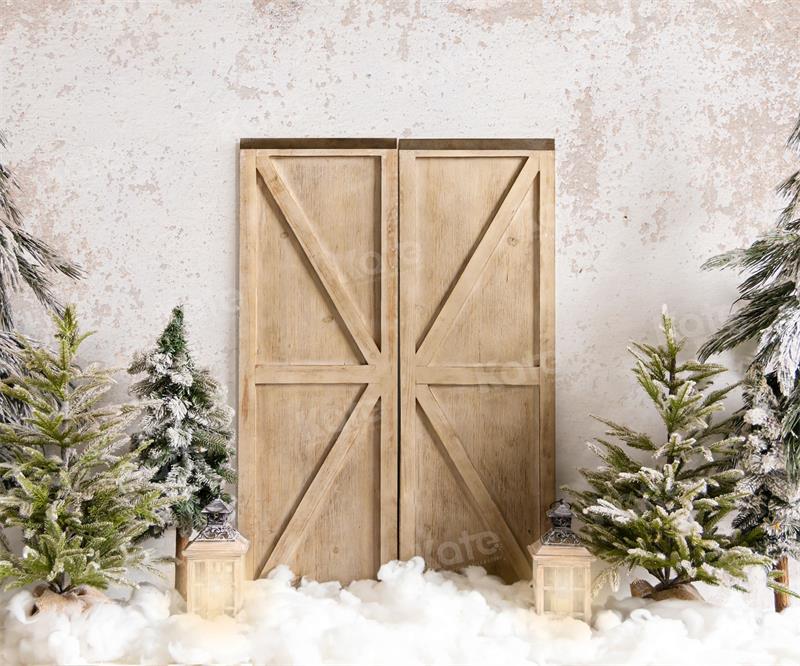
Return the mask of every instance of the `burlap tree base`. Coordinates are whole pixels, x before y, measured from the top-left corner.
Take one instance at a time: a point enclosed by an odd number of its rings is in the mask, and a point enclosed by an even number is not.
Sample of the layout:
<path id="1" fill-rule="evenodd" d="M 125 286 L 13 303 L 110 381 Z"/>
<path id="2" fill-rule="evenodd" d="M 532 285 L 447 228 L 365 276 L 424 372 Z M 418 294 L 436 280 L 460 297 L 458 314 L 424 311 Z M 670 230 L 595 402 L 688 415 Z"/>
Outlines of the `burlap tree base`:
<path id="1" fill-rule="evenodd" d="M 630 584 L 631 595 L 636 598 L 644 598 L 659 601 L 669 599 L 675 599 L 695 601 L 703 601 L 702 597 L 695 587 L 689 583 L 678 584 L 663 588 L 655 587 L 645 580 L 637 579 Z"/>
<path id="2" fill-rule="evenodd" d="M 46 586 L 40 585 L 33 592 L 35 601 L 30 611 L 31 617 L 44 612 L 55 612 L 72 614 L 84 612 L 95 605 L 112 602 L 101 590 L 86 586 L 80 586 L 64 594 L 59 594 L 51 590 Z"/>

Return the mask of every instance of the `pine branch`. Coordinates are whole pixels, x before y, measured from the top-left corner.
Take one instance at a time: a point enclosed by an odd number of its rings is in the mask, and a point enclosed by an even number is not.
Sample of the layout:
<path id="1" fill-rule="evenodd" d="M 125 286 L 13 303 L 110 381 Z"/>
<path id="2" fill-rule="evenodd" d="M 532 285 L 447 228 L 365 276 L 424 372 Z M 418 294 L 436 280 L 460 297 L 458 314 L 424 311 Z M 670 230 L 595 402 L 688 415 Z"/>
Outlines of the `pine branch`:
<path id="1" fill-rule="evenodd" d="M 14 319 L 10 303 L 12 294 L 24 283 L 48 310 L 59 312 L 62 308 L 52 289 L 52 284 L 49 274 L 60 274 L 74 280 L 83 277 L 83 270 L 75 263 L 65 260 L 51 247 L 24 229 L 22 213 L 15 202 L 15 195 L 20 193 L 20 188 L 12 172 L 0 161 L 0 327 L 9 331 L 14 330 Z M 7 148 L 5 137 L 0 133 L 0 148 Z"/>

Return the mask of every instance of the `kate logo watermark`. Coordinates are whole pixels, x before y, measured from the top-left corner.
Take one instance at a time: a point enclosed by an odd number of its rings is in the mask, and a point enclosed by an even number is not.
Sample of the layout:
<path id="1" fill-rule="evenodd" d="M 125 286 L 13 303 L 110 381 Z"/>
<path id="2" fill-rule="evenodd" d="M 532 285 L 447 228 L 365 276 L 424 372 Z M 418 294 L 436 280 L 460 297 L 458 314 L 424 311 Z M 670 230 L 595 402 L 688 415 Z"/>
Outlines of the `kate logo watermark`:
<path id="1" fill-rule="evenodd" d="M 436 562 L 445 567 L 461 567 L 469 565 L 484 565 L 501 559 L 503 550 L 501 541 L 497 534 L 491 531 L 487 531 L 471 534 L 464 530 L 456 541 L 443 541 L 434 546 L 434 542 L 430 539 L 426 540 L 418 550 L 428 562 Z"/>

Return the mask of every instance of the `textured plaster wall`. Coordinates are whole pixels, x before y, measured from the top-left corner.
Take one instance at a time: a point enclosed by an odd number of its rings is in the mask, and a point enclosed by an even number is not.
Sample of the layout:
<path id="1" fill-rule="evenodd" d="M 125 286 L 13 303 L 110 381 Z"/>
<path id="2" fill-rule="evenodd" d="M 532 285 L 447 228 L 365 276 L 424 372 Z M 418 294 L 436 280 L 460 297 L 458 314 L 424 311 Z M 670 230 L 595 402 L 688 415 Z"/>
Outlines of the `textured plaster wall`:
<path id="1" fill-rule="evenodd" d="M 31 228 L 81 261 L 90 274 L 83 283 L 62 285 L 65 297 L 78 303 L 86 324 L 98 330 L 85 354 L 119 366 L 157 335 L 174 303 L 185 302 L 198 357 L 213 368 L 235 394 L 237 247 L 237 139 L 244 136 L 555 137 L 557 148 L 558 480 L 575 482 L 579 464 L 592 463 L 583 443 L 599 431 L 587 413 L 603 414 L 643 428 L 657 425 L 629 375 L 628 340 L 655 337 L 660 304 L 668 302 L 693 350 L 726 314 L 735 292 L 734 276 L 701 273 L 698 266 L 712 253 L 745 243 L 773 222 L 778 204 L 772 190 L 793 165 L 782 146 L 798 110 L 797 34 L 800 27 L 800 4 L 778 0 L 704 0 L 695 2 L 499 0 L 495 2 L 382 0 L 93 1 L 0 0 L 0 126 L 7 130 L 13 164 L 25 188 L 22 201 Z M 23 330 L 42 336 L 44 318 L 30 300 L 21 299 Z M 742 358 L 725 359 L 738 368 Z"/>

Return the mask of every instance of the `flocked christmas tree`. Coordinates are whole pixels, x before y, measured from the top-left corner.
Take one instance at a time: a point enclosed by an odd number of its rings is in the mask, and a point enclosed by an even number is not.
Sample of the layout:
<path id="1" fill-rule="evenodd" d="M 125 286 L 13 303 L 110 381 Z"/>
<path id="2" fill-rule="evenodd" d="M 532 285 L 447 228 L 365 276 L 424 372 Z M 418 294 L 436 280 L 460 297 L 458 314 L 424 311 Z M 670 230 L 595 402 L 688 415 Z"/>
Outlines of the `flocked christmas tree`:
<path id="1" fill-rule="evenodd" d="M 0 425 L 0 445 L 9 459 L 0 465 L 3 478 L 14 481 L 0 498 L 0 525 L 21 528 L 25 548 L 20 556 L 10 550 L 5 539 L 0 557 L 0 577 L 8 586 L 44 582 L 53 591 L 61 594 L 86 585 L 103 589 L 112 583 L 127 583 L 129 568 L 150 566 L 150 553 L 135 543 L 138 538 L 159 521 L 159 514 L 169 504 L 160 487 L 149 479 L 154 471 L 139 464 L 138 453 L 129 451 L 126 429 L 137 416 L 137 409 L 103 405 L 104 397 L 114 383 L 110 373 L 96 365 L 81 367 L 75 362 L 79 347 L 86 336 L 79 333 L 74 308 L 67 307 L 63 316 L 55 316 L 57 348 L 54 352 L 21 339 L 20 372 L 5 379 L 0 388 L 4 394 L 27 405 L 28 412 L 19 423 Z"/>
<path id="2" fill-rule="evenodd" d="M 757 544 L 774 559 L 781 586 L 776 587 L 775 606 L 778 611 L 789 605 L 785 587 L 789 584 L 788 556 L 797 554 L 799 533 L 796 528 L 796 518 L 785 520 L 799 511 L 800 457 L 800 295 L 797 276 L 800 272 L 800 169 L 788 177 L 777 189 L 785 203 L 775 227 L 748 246 L 712 258 L 703 267 L 733 269 L 746 276 L 739 286 L 739 307 L 701 349 L 699 355 L 702 360 L 751 340 L 757 341 L 757 347 L 747 372 L 749 388 L 745 393 L 745 414 L 758 420 L 765 411 L 764 422 L 746 423 L 747 447 L 741 460 L 747 475 L 745 489 L 747 493 L 741 502 L 742 524 L 759 525 L 764 536 Z M 789 148 L 800 153 L 800 118 L 788 142 Z"/>
<path id="3" fill-rule="evenodd" d="M 59 274 L 75 279 L 82 277 L 82 271 L 77 265 L 60 257 L 49 245 L 38 239 L 24 228 L 22 214 L 15 201 L 15 195 L 19 193 L 20 188 L 11 170 L 0 159 L 0 378 L 20 371 L 19 356 L 20 348 L 18 336 L 14 335 L 15 319 L 12 308 L 12 295 L 26 285 L 44 307 L 53 312 L 61 311 L 60 303 L 53 292 L 51 276 Z M 25 405 L 6 395 L 0 395 L 0 422 L 16 422 L 25 414 Z M 4 137 L 0 133 L 0 148 L 5 149 L 6 145 Z"/>
<path id="4" fill-rule="evenodd" d="M 604 419 L 598 419 L 608 427 L 607 434 L 619 443 L 601 437 L 589 445 L 603 461 L 597 469 L 581 470 L 589 485 L 588 491 L 570 491 L 584 522 L 583 532 L 588 548 L 611 565 L 604 577 L 614 579 L 620 568 L 644 567 L 656 580 L 659 591 L 699 581 L 713 585 L 739 586 L 746 581 L 746 568 L 752 565 L 766 566 L 769 560 L 743 545 L 744 537 L 737 532 L 724 531 L 720 524 L 733 511 L 740 496 L 736 487 L 743 473 L 732 468 L 734 452 L 741 439 L 731 435 L 728 420 L 712 423 L 713 414 L 723 409 L 723 400 L 734 386 L 712 388 L 713 379 L 725 371 L 722 366 L 678 359 L 684 343 L 676 338 L 672 322 L 665 310 L 662 319 L 664 345 L 635 344 L 631 350 L 635 360 L 635 377 L 655 407 L 666 431 L 659 439 Z"/>
<path id="5" fill-rule="evenodd" d="M 176 558 L 180 563 L 183 550 L 192 530 L 203 525 L 202 509 L 216 498 L 229 499 L 224 487 L 235 480 L 231 424 L 233 412 L 225 402 L 222 389 L 207 370 L 198 368 L 192 359 L 188 345 L 182 307 L 175 307 L 168 325 L 159 338 L 155 349 L 136 356 L 128 371 L 133 374 L 145 373 L 143 378 L 132 386 L 132 393 L 147 401 L 141 430 L 132 437 L 134 445 L 147 444 L 140 454 L 142 463 L 156 468 L 155 479 L 182 497 L 173 505 L 170 523 L 176 527 Z M 179 565 L 176 571 L 176 585 L 180 590 L 185 585 L 185 567 Z M 162 528 L 151 531 L 157 535 Z"/>

